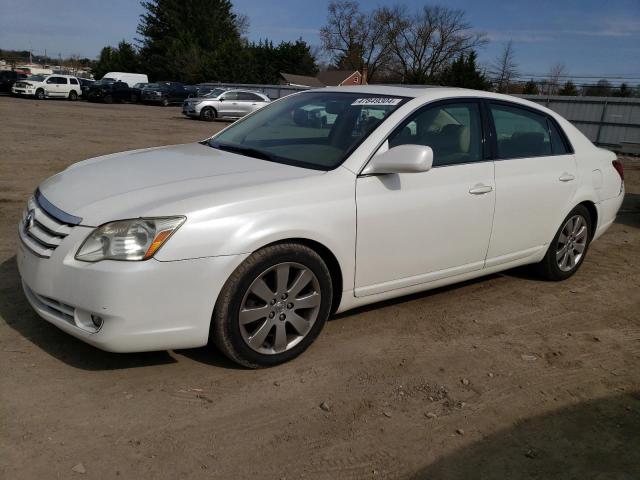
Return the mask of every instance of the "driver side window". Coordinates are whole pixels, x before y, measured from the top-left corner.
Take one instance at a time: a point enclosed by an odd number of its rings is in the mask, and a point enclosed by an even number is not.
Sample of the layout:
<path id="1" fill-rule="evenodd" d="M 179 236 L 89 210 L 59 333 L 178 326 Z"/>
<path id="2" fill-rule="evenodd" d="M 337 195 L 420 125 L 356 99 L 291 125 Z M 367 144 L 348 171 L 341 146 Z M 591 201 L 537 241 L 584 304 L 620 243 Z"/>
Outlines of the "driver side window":
<path id="1" fill-rule="evenodd" d="M 432 148 L 434 155 L 433 166 L 451 165 L 474 162 L 482 160 L 482 136 L 481 117 L 479 104 L 474 102 L 445 104 L 421 109 L 404 122 L 389 136 L 389 148 L 406 144 L 424 145 Z"/>

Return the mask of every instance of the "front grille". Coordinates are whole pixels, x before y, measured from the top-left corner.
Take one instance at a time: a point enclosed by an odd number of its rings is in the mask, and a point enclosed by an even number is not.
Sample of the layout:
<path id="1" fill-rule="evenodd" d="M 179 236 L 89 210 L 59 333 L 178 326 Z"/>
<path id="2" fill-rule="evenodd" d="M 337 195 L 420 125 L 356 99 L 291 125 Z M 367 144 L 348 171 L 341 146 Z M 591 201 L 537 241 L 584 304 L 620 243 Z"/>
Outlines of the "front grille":
<path id="1" fill-rule="evenodd" d="M 20 88 L 26 88 L 27 86 L 27 84 L 23 82 L 16 82 L 14 85 L 15 87 Z"/>
<path id="2" fill-rule="evenodd" d="M 53 206 L 37 191 L 35 195 L 28 200 L 27 208 L 23 213 L 21 221 L 19 225 L 19 234 L 24 245 L 37 255 L 44 258 L 49 258 L 54 250 L 60 245 L 64 238 L 68 235 L 75 224 L 80 223 L 77 217 L 68 216 L 68 218 L 62 218 L 63 212 Z"/>
<path id="3" fill-rule="evenodd" d="M 75 309 L 71 306 L 65 304 L 56 300 L 36 293 L 24 284 L 24 289 L 25 293 L 34 304 L 39 308 L 72 325 L 76 326 L 75 317 Z"/>

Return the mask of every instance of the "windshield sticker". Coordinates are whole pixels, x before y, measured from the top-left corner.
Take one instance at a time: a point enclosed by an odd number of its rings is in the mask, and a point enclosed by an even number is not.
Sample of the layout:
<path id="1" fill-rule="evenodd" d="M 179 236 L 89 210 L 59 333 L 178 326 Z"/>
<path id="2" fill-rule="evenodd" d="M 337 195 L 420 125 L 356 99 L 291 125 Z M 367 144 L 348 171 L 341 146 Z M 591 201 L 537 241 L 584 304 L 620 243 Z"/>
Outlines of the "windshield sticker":
<path id="1" fill-rule="evenodd" d="M 373 97 L 367 98 L 358 98 L 350 105 L 354 106 L 361 105 L 359 106 L 368 105 L 396 105 L 401 102 L 401 98 L 395 98 Z"/>

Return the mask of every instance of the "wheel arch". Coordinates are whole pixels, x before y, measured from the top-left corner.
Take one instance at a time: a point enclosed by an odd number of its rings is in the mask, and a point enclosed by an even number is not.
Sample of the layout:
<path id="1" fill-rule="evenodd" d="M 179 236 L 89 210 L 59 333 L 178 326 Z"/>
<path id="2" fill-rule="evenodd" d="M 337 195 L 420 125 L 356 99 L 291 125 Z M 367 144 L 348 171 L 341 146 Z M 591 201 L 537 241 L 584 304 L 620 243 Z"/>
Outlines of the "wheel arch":
<path id="1" fill-rule="evenodd" d="M 590 217 L 591 223 L 591 227 L 590 236 L 592 239 L 597 229 L 598 223 L 598 214 L 597 209 L 595 203 L 589 200 L 585 200 L 577 204 L 584 206 L 588 210 Z"/>
<path id="2" fill-rule="evenodd" d="M 335 312 L 340 304 L 343 288 L 343 277 L 342 268 L 335 254 L 327 247 L 318 241 L 307 238 L 297 237 L 292 237 L 279 240 L 266 244 L 255 250 L 256 251 L 274 245 L 286 243 L 295 243 L 303 245 L 315 251 L 321 257 L 328 267 L 332 280 L 333 296 L 331 310 L 332 315 Z"/>

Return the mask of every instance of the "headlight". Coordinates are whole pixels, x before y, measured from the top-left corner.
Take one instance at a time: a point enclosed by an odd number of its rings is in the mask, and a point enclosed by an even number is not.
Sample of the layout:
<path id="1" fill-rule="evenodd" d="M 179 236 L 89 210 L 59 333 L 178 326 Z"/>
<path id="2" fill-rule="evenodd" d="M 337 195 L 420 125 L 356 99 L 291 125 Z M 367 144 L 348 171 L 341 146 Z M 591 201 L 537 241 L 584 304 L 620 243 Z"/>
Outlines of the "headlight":
<path id="1" fill-rule="evenodd" d="M 150 259 L 157 251 L 185 221 L 185 217 L 165 217 L 161 218 L 142 218 L 110 222 L 95 229 L 85 240 L 74 257 L 79 261 L 95 262 L 103 260 L 119 260 L 136 261 Z"/>

